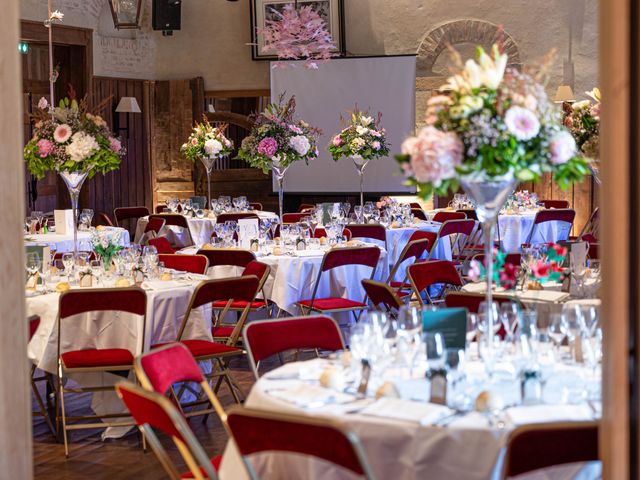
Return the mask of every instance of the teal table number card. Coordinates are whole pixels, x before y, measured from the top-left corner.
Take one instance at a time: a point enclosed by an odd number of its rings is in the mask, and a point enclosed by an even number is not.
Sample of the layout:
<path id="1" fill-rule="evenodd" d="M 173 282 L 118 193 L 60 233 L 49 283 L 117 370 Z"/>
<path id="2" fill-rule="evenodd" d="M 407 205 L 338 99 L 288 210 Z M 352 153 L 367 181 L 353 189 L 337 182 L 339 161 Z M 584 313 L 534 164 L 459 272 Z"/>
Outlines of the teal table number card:
<path id="1" fill-rule="evenodd" d="M 466 345 L 467 309 L 463 308 L 445 308 L 434 310 L 426 310 L 422 312 L 423 326 L 424 333 L 441 333 L 444 339 L 445 348 L 461 349 L 464 350 Z"/>

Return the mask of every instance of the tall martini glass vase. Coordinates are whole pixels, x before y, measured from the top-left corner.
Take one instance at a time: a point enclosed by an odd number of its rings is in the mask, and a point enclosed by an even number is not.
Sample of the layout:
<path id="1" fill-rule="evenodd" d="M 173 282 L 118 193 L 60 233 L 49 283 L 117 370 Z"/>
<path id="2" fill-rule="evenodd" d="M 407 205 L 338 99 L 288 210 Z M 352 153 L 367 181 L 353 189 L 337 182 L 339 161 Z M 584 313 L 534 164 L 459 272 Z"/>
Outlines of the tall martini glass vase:
<path id="1" fill-rule="evenodd" d="M 211 173 L 214 165 L 217 160 L 217 156 L 199 156 L 200 160 L 205 168 L 207 176 L 207 208 L 211 209 Z"/>
<path id="2" fill-rule="evenodd" d="M 482 226 L 484 247 L 484 259 L 486 278 L 485 307 L 487 352 L 493 352 L 493 340 L 494 324 L 498 319 L 494 318 L 494 311 L 492 307 L 493 266 L 494 258 L 493 246 L 494 240 L 494 232 L 499 213 L 506 201 L 517 185 L 517 181 L 513 178 L 503 178 L 491 179 L 466 176 L 461 179 L 461 185 L 474 204 L 478 219 Z"/>
<path id="3" fill-rule="evenodd" d="M 356 168 L 359 177 L 360 189 L 360 205 L 362 209 L 364 206 L 363 191 L 364 177 L 364 171 L 369 161 L 368 159 L 363 159 L 363 157 L 359 155 L 353 155 L 352 159 Z"/>
<path id="4" fill-rule="evenodd" d="M 283 166 L 281 161 L 279 157 L 274 156 L 272 160 L 272 170 L 276 178 L 278 186 L 279 212 L 280 222 L 282 225 L 283 217 L 283 204 L 284 192 L 283 188 L 284 184 L 284 178 L 287 170 L 289 166 Z"/>
<path id="5" fill-rule="evenodd" d="M 70 194 L 73 219 L 73 247 L 74 253 L 77 253 L 78 244 L 77 243 L 77 233 L 78 211 L 78 203 L 81 189 L 87 177 L 89 172 L 78 172 L 80 171 L 72 172 L 64 171 L 59 173 L 66 185 Z"/>

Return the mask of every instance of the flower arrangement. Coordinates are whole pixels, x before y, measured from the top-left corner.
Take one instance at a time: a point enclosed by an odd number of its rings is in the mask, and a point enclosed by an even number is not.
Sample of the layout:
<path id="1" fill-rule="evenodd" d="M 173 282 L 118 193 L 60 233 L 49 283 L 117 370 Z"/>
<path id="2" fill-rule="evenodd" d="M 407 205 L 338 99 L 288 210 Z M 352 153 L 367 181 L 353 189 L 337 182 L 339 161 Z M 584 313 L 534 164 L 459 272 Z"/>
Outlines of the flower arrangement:
<path id="1" fill-rule="evenodd" d="M 389 153 L 389 145 L 386 139 L 386 130 L 380 126 L 381 116 L 379 112 L 376 121 L 370 116 L 360 111 L 357 108 L 350 116 L 350 124 L 338 134 L 334 136 L 328 148 L 329 153 L 331 154 L 334 161 L 338 161 L 341 157 L 360 157 L 365 160 L 369 160 L 381 157 L 386 157 Z M 341 116 L 341 123 L 345 122 Z"/>
<path id="2" fill-rule="evenodd" d="M 24 157 L 29 171 L 40 180 L 48 171 L 65 172 L 86 172 L 91 179 L 96 173 L 105 173 L 119 168 L 122 157 L 126 152 L 118 138 L 112 134 L 103 118 L 89 112 L 85 99 L 79 102 L 74 98 L 75 94 L 71 89 L 69 97 L 61 100 L 58 107 L 49 109 L 48 101 L 42 97 L 38 103 L 38 107 L 31 116 L 36 120 L 33 138 L 24 146 Z"/>
<path id="3" fill-rule="evenodd" d="M 304 159 L 306 163 L 318 157 L 317 138 L 322 132 L 303 121 L 295 121 L 295 97 L 291 97 L 287 102 L 283 101 L 284 96 L 280 96 L 278 103 L 269 104 L 265 111 L 254 117 L 254 125 L 250 135 L 243 140 L 237 158 L 248 162 L 251 166 L 262 169 L 265 174 L 271 170 L 274 161 L 279 163 L 280 168 L 285 169 L 293 163 Z"/>
<path id="4" fill-rule="evenodd" d="M 327 61 L 335 54 L 331 53 L 336 50 L 336 46 L 332 39 L 331 33 L 327 30 L 325 22 L 311 6 L 304 6 L 298 9 L 292 4 L 286 4 L 282 12 L 272 9 L 272 13 L 276 16 L 276 20 L 266 20 L 264 28 L 258 30 L 258 34 L 263 36 L 264 42 L 263 49 L 265 53 L 275 53 L 280 60 L 294 60 L 306 57 L 305 69 L 318 69 L 318 61 Z M 274 65 L 281 68 L 284 63 L 278 62 Z"/>
<path id="5" fill-rule="evenodd" d="M 213 159 L 229 155 L 233 150 L 233 142 L 224 135 L 227 128 L 226 123 L 218 127 L 213 127 L 204 115 L 202 123 L 196 123 L 186 143 L 181 146 L 181 150 L 186 158 L 194 162 L 203 157 L 207 157 Z"/>
<path id="6" fill-rule="evenodd" d="M 425 127 L 415 136 L 406 139 L 402 146 L 402 154 L 397 156 L 409 184 L 419 186 L 420 194 L 425 197 L 433 193 L 444 195 L 450 189 L 457 190 L 460 177 L 472 178 L 483 181 L 513 179 L 520 181 L 538 181 L 544 172 L 551 172 L 560 187 L 565 188 L 588 173 L 587 162 L 579 156 L 573 136 L 561 123 L 560 113 L 547 97 L 543 84 L 547 75 L 545 68 L 528 73 L 507 67 L 507 55 L 501 52 L 498 45 L 494 45 L 490 55 L 478 46 L 476 61 L 470 59 L 463 65 L 459 58 L 460 73 L 451 77 L 444 89 L 448 94 L 435 96 L 429 100 Z"/>
<path id="7" fill-rule="evenodd" d="M 494 248 L 494 260 L 492 274 L 493 278 L 493 282 L 506 290 L 513 290 L 517 287 L 518 271 L 518 266 L 514 264 L 506 262 L 507 254 Z M 483 263 L 476 260 L 472 260 L 469 265 L 468 277 L 474 282 L 483 281 L 486 277 L 486 272 Z"/>
<path id="8" fill-rule="evenodd" d="M 565 109 L 566 115 L 564 120 L 564 124 L 573 135 L 580 151 L 588 158 L 595 159 L 599 159 L 599 142 L 600 110 L 601 96 L 599 88 L 595 88 L 589 92 L 585 92 L 595 103 L 590 100 L 584 100 L 571 105 L 566 104 Z"/>
<path id="9" fill-rule="evenodd" d="M 389 206 L 391 206 L 397 204 L 397 201 L 388 196 L 382 196 L 379 201 L 376 202 L 376 208 L 379 210 L 383 209 Z"/>
<path id="10" fill-rule="evenodd" d="M 564 276 L 562 265 L 564 263 L 567 253 L 567 249 L 557 244 L 549 244 L 544 259 L 537 259 L 530 267 L 530 278 L 538 282 L 543 283 L 551 281 L 561 282 Z"/>
<path id="11" fill-rule="evenodd" d="M 97 231 L 92 234 L 92 243 L 94 251 L 99 255 L 103 262 L 103 266 L 106 270 L 110 268 L 112 259 L 116 253 L 123 249 L 122 245 L 120 244 L 121 240 L 121 233 L 118 231 L 115 232 Z"/>

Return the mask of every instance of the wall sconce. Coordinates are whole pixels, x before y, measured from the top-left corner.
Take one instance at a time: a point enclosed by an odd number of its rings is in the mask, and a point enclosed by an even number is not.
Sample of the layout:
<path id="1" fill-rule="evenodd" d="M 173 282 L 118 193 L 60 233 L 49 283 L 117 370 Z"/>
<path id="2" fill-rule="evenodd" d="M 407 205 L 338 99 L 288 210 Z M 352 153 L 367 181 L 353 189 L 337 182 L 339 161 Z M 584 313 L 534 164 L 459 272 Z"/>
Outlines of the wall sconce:
<path id="1" fill-rule="evenodd" d="M 116 134 L 124 130 L 128 135 L 129 124 L 128 119 L 130 113 L 141 113 L 141 110 L 137 101 L 135 97 L 121 97 L 121 98 L 113 113 L 113 118 L 114 130 Z M 126 123 L 124 128 L 120 127 L 120 113 L 126 113 Z"/>
<path id="2" fill-rule="evenodd" d="M 140 22 L 142 15 L 142 0 L 108 0 L 114 23 L 115 29 L 141 29 Z"/>

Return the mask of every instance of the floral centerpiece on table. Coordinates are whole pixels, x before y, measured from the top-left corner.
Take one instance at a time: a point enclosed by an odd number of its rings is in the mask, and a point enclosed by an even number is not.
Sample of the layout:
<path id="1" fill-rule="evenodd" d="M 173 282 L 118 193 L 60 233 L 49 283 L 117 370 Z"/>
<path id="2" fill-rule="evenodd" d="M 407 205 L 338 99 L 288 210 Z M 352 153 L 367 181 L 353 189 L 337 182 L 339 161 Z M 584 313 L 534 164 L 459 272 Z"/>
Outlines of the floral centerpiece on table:
<path id="1" fill-rule="evenodd" d="M 350 124 L 339 133 L 333 137 L 328 149 L 334 161 L 338 161 L 341 157 L 360 157 L 365 160 L 369 160 L 387 156 L 389 153 L 389 145 L 386 138 L 386 130 L 380 126 L 381 118 L 380 112 L 376 119 L 360 111 L 356 108 L 355 112 L 351 114 L 350 120 Z M 342 123 L 345 121 L 341 118 Z"/>
<path id="2" fill-rule="evenodd" d="M 95 252 L 99 255 L 102 260 L 104 270 L 110 270 L 112 260 L 115 254 L 116 254 L 123 249 L 121 242 L 121 232 L 119 231 L 114 232 L 112 231 L 96 230 L 92 235 L 92 245 Z"/>
<path id="3" fill-rule="evenodd" d="M 494 284 L 498 285 L 506 290 L 513 290 L 517 287 L 518 273 L 518 265 L 506 261 L 507 254 L 494 248 L 494 260 L 492 272 L 492 279 Z M 483 263 L 477 260 L 472 260 L 469 265 L 468 277 L 471 281 L 476 282 L 482 281 L 486 279 L 486 272 Z"/>
<path id="4" fill-rule="evenodd" d="M 388 196 L 382 196 L 379 201 L 376 202 L 376 208 L 380 210 L 397 204 L 397 201 Z"/>
<path id="5" fill-rule="evenodd" d="M 595 88 L 591 91 L 585 93 L 594 101 L 588 100 L 584 100 L 571 105 L 567 104 L 565 107 L 566 115 L 564 120 L 564 124 L 573 135 L 580 150 L 586 157 L 593 159 L 599 159 L 599 137 L 601 96 L 599 88 Z"/>
<path id="6" fill-rule="evenodd" d="M 203 157 L 212 158 L 214 159 L 226 156 L 232 153 L 233 149 L 233 142 L 224 135 L 227 128 L 226 124 L 215 127 L 210 124 L 206 116 L 203 116 L 203 122 L 196 123 L 186 143 L 181 146 L 181 151 L 187 159 L 195 162 Z"/>
<path id="7" fill-rule="evenodd" d="M 105 120 L 98 115 L 89 112 L 86 100 L 78 102 L 72 90 L 69 97 L 61 100 L 58 107 L 50 109 L 47 100 L 42 98 L 32 116 L 35 121 L 33 136 L 24 148 L 24 156 L 28 169 L 36 178 L 42 179 L 49 170 L 59 173 L 68 172 L 85 172 L 90 179 L 97 173 L 105 173 L 119 168 L 121 159 L 125 152 L 120 140 L 112 134 Z"/>
<path id="8" fill-rule="evenodd" d="M 295 162 L 303 160 L 307 163 L 318 157 L 317 139 L 322 132 L 301 120 L 295 120 L 295 97 L 291 97 L 288 101 L 284 102 L 284 96 L 281 96 L 278 102 L 269 104 L 264 112 L 254 116 L 254 125 L 249 136 L 244 138 L 238 153 L 238 159 L 248 162 L 251 166 L 262 169 L 263 173 L 268 173 L 272 168 L 275 160 L 277 166 L 285 169 Z"/>
<path id="9" fill-rule="evenodd" d="M 501 52 L 498 45 L 494 45 L 490 55 L 478 46 L 476 61 L 468 60 L 464 65 L 457 59 L 461 69 L 460 73 L 451 77 L 444 89 L 448 94 L 435 96 L 429 100 L 425 127 L 416 136 L 406 139 L 402 146 L 402 154 L 397 156 L 410 185 L 418 185 L 420 195 L 426 197 L 434 193 L 445 195 L 450 189 L 457 190 L 460 180 L 465 177 L 489 180 L 511 178 L 522 182 L 539 180 L 543 173 L 550 172 L 558 185 L 565 189 L 571 182 L 579 180 L 588 172 L 586 160 L 580 157 L 573 136 L 561 123 L 560 113 L 547 96 L 543 85 L 547 75 L 545 67 L 536 72 L 521 72 L 513 68 L 507 68 L 507 55 Z"/>
<path id="10" fill-rule="evenodd" d="M 529 275 L 531 279 L 541 284 L 552 281 L 556 282 L 560 282 L 564 279 L 563 266 L 567 253 L 567 249 L 557 244 L 550 243 L 543 258 L 537 260 L 529 266 Z"/>

